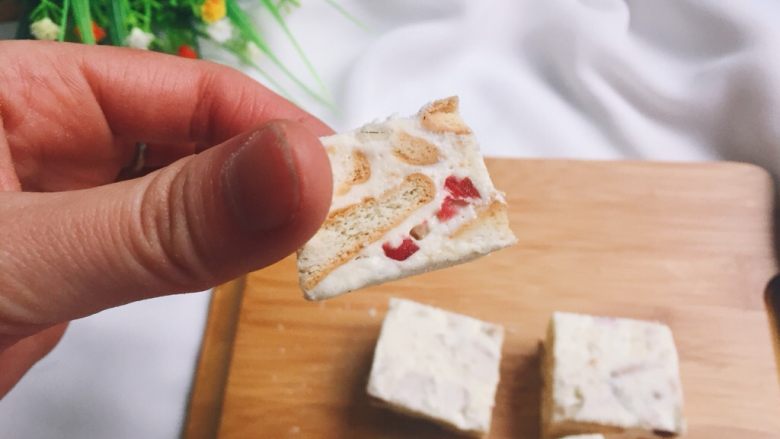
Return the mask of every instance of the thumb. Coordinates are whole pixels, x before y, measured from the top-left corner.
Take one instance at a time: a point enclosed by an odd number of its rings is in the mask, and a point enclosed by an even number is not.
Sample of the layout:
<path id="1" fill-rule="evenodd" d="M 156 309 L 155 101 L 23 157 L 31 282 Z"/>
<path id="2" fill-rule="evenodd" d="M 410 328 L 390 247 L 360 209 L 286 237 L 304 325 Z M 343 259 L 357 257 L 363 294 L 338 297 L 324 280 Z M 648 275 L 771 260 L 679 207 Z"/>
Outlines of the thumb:
<path id="1" fill-rule="evenodd" d="M 331 174 L 327 156 L 317 138 L 300 125 L 292 122 L 271 122 L 197 155 L 190 156 L 145 177 L 86 190 L 55 193 L 0 193 L 0 324 L 0 335 L 19 338 L 51 325 L 139 299 L 171 293 L 200 290 L 277 261 L 296 250 L 317 230 L 326 215 L 331 199 Z"/>

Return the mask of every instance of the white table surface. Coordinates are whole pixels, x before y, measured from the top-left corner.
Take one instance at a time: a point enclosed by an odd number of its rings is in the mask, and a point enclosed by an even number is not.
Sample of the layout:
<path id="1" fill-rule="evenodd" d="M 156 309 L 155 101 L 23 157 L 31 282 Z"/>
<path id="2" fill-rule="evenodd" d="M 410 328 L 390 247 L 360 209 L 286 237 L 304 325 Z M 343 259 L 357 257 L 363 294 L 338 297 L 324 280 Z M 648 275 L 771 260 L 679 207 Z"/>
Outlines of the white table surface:
<path id="1" fill-rule="evenodd" d="M 777 172 L 780 162 L 780 2 L 756 0 L 735 2 L 680 0 L 558 0 L 552 1 L 512 0 L 344 0 L 340 2 L 368 26 L 368 30 L 352 25 L 321 0 L 312 0 L 290 17 L 290 25 L 329 87 L 339 112 L 330 111 L 295 93 L 296 101 L 340 130 L 394 113 L 411 113 L 429 99 L 459 94 L 464 117 L 476 132 L 486 155 L 520 157 L 632 158 L 670 160 L 702 160 L 725 159 L 753 162 Z M 59 346 L 38 364 L 6 398 L 0 401 L 0 438 L 173 438 L 179 434 L 205 318 L 208 292 L 150 300 L 114 309 L 74 322 Z M 275 50 L 305 78 L 305 72 L 270 19 L 254 12 Z M 13 35 L 10 26 L 0 24 L 0 37 Z"/>

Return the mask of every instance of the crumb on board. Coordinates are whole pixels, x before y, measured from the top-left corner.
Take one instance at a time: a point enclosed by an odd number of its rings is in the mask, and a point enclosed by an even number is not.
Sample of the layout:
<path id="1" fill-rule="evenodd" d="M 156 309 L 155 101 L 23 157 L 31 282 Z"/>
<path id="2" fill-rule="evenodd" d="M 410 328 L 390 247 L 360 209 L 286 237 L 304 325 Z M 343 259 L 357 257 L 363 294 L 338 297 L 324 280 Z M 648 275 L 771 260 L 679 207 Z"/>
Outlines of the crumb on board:
<path id="1" fill-rule="evenodd" d="M 377 311 L 375 307 L 372 307 L 368 309 L 368 314 L 371 318 L 375 318 L 377 315 Z"/>

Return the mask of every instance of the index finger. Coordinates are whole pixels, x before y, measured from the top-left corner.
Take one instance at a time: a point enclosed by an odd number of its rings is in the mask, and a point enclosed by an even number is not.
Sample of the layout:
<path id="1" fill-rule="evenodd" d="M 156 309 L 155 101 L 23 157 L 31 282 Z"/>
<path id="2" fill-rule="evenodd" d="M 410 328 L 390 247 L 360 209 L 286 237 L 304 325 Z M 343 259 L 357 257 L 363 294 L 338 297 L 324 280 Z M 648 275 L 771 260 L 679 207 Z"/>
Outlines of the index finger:
<path id="1" fill-rule="evenodd" d="M 58 50 L 58 54 L 76 56 L 81 60 L 80 66 L 113 132 L 118 136 L 136 138 L 151 142 L 194 142 L 212 145 L 222 142 L 261 123 L 274 119 L 289 119 L 302 123 L 314 134 L 320 136 L 329 134 L 333 131 L 316 118 L 268 89 L 243 73 L 222 65 L 200 60 L 193 60 L 145 51 L 107 47 L 96 47 L 84 51 L 81 46 L 68 45 L 67 50 Z"/>
<path id="2" fill-rule="evenodd" d="M 38 125 L 37 131 L 18 136 L 19 140 L 35 143 L 46 143 L 40 137 L 59 138 L 39 131 L 66 129 L 75 141 L 104 142 L 110 138 L 166 144 L 197 143 L 213 145 L 270 120 L 287 119 L 303 123 L 313 134 L 321 136 L 333 132 L 316 118 L 237 70 L 207 61 L 186 59 L 164 54 L 134 49 L 36 41 L 0 42 L 4 68 L 0 73 L 6 87 L 0 93 L 6 105 L 2 114 L 13 127 Z M 46 107 L 56 101 L 67 106 L 66 110 Z M 36 111 L 21 111 L 27 106 Z"/>
<path id="3" fill-rule="evenodd" d="M 317 119 L 238 71 L 221 65 L 133 49 L 38 41 L 0 41 L 0 119 L 3 123 L 0 136 L 6 139 L 21 186 L 27 190 L 55 191 L 94 186 L 114 181 L 120 169 L 132 164 L 136 141 L 150 144 L 146 156 L 149 166 L 161 166 L 197 151 L 195 147 L 212 146 L 271 120 L 284 119 L 300 122 L 312 133 L 320 137 L 332 131 Z"/>

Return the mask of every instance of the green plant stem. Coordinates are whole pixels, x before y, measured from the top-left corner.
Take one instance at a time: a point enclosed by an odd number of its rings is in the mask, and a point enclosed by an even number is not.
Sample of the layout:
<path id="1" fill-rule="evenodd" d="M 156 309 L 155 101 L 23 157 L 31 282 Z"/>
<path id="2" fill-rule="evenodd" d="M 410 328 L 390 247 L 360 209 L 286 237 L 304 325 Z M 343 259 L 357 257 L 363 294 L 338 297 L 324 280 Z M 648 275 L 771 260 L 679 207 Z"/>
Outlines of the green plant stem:
<path id="1" fill-rule="evenodd" d="M 31 19 L 33 23 L 34 22 L 46 18 L 52 19 L 52 21 L 56 21 L 61 13 L 59 6 L 53 3 L 49 0 L 40 0 L 30 14 Z"/>
<path id="2" fill-rule="evenodd" d="M 270 85 L 275 88 L 277 92 L 288 100 L 292 101 L 292 97 L 288 91 L 277 81 L 256 63 L 249 55 L 243 54 L 238 54 L 239 60 L 245 64 L 250 66 L 259 72 L 263 77 L 267 79 Z"/>
<path id="3" fill-rule="evenodd" d="M 57 40 L 60 42 L 63 42 L 65 38 L 67 25 L 68 21 L 68 17 L 70 6 L 70 0 L 64 0 L 62 10 L 59 26 L 59 32 Z"/>
<path id="4" fill-rule="evenodd" d="M 277 6 L 273 4 L 271 0 L 260 0 L 269 11 L 280 26 L 294 47 L 299 56 L 317 83 L 320 88 L 321 92 L 326 92 L 327 88 L 319 76 L 303 50 L 287 25 Z"/>
<path id="5" fill-rule="evenodd" d="M 324 0 L 339 12 L 346 18 L 351 21 L 356 25 L 361 28 L 365 30 L 370 30 L 363 22 L 359 20 L 351 14 L 342 6 L 334 0 Z"/>
<path id="6" fill-rule="evenodd" d="M 276 56 L 255 30 L 247 15 L 240 9 L 235 0 L 226 0 L 227 12 L 228 17 L 239 30 L 243 33 L 245 38 L 255 44 L 271 61 L 278 68 L 291 80 L 310 96 L 327 107 L 333 108 L 333 105 L 326 99 L 314 91 L 294 75 Z"/>
<path id="7" fill-rule="evenodd" d="M 146 0 L 144 3 L 144 15 L 145 29 L 142 29 L 147 32 L 151 32 L 151 0 Z"/>
<path id="8" fill-rule="evenodd" d="M 92 23 L 89 0 L 73 0 L 73 11 L 75 22 L 79 30 L 82 42 L 86 44 L 94 45 L 95 41 L 92 27 Z"/>
<path id="9" fill-rule="evenodd" d="M 124 45 L 127 37 L 127 30 L 126 26 L 128 5 L 125 0 L 111 0 L 109 5 L 111 22 L 108 29 L 109 35 L 114 45 L 120 46 Z"/>

